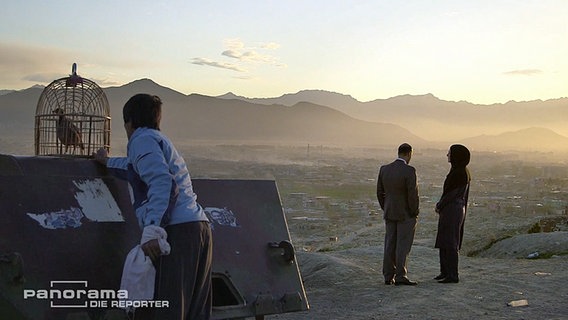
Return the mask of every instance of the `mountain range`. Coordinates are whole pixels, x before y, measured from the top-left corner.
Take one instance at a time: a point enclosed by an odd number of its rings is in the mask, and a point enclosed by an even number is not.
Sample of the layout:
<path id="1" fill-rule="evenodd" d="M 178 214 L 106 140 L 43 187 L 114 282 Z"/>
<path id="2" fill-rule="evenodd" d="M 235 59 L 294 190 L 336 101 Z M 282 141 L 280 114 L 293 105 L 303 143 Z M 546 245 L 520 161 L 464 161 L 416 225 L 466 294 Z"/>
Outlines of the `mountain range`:
<path id="1" fill-rule="evenodd" d="M 229 93 L 216 97 L 194 94 L 187 95 L 160 85 L 149 79 L 141 79 L 122 86 L 103 88 L 110 105 L 112 121 L 112 141 L 123 145 L 125 137 L 122 121 L 122 105 L 135 93 L 146 92 L 160 96 L 163 101 L 162 130 L 180 143 L 203 142 L 257 144 L 315 144 L 345 146 L 395 147 L 402 142 L 408 142 L 416 146 L 446 148 L 451 143 L 462 142 L 478 150 L 497 150 L 544 151 L 568 149 L 568 138 L 558 133 L 568 134 L 564 125 L 568 119 L 568 99 L 524 102 L 510 102 L 505 104 L 477 105 L 462 101 L 458 102 L 444 101 L 432 95 L 406 95 L 366 102 L 361 102 L 348 95 L 319 90 L 306 90 L 273 98 L 246 98 Z M 16 91 L 0 90 L 0 148 L 15 141 L 26 141 L 33 144 L 33 133 L 35 109 L 43 88 L 36 86 Z"/>
<path id="2" fill-rule="evenodd" d="M 364 119 L 368 121 L 393 123 L 405 127 L 423 138 L 430 140 L 440 140 L 444 141 L 465 138 L 483 134 L 490 135 L 495 135 L 510 131 L 516 131 L 527 128 L 538 127 L 550 129 L 561 135 L 568 136 L 568 128 L 565 124 L 568 120 L 568 98 L 553 99 L 544 101 L 540 100 L 519 102 L 511 101 L 504 104 L 480 105 L 474 104 L 464 101 L 455 102 L 441 100 L 432 94 L 420 95 L 403 95 L 385 99 L 379 99 L 367 102 L 361 102 L 348 95 L 318 90 L 304 90 L 294 94 L 286 94 L 277 98 L 247 98 L 228 93 L 218 97 L 225 99 L 238 99 L 249 102 L 269 105 L 274 104 L 280 104 L 290 106 L 302 101 L 306 101 L 335 109 L 358 119 Z"/>

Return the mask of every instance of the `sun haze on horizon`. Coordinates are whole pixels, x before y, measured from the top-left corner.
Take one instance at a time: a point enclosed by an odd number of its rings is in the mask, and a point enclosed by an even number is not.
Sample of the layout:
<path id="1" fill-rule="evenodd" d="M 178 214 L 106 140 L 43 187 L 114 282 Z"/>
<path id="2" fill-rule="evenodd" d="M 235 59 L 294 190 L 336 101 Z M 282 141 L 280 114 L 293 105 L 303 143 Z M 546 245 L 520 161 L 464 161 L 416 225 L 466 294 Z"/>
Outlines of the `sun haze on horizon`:
<path id="1" fill-rule="evenodd" d="M 2 4 L 4 16 L 0 23 L 0 89 L 22 89 L 37 84 L 45 84 L 69 74 L 71 63 L 78 62 L 79 74 L 105 87 L 122 85 L 141 78 L 148 78 L 185 94 L 196 93 L 214 96 L 229 92 L 248 97 L 274 97 L 307 89 L 321 89 L 350 95 L 360 101 L 389 98 L 398 95 L 431 93 L 444 100 L 487 104 L 566 97 L 565 84 L 568 80 L 568 46 L 565 19 L 568 14 L 568 2 L 562 0 L 532 1 L 438 1 L 431 3 L 418 0 L 399 2 L 370 0 L 353 2 L 316 0 L 312 1 L 261 2 L 248 0 L 236 2 L 214 1 L 195 3 L 181 1 L 161 2 L 149 1 L 45 2 L 34 0 Z"/>

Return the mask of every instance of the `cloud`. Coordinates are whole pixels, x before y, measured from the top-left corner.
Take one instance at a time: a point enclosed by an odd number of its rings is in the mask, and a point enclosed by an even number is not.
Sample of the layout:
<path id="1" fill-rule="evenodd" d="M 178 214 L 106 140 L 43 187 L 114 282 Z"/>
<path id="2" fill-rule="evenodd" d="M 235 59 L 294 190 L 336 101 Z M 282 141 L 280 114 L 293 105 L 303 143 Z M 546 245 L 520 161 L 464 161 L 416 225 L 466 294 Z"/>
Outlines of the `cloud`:
<path id="1" fill-rule="evenodd" d="M 209 66 L 220 68 L 227 69 L 239 72 L 247 72 L 247 70 L 246 69 L 234 64 L 222 62 L 215 61 L 205 58 L 193 58 L 192 64 L 200 65 Z"/>
<path id="2" fill-rule="evenodd" d="M 123 84 L 123 82 L 115 81 L 117 80 L 105 79 L 88 79 L 94 82 L 98 85 L 102 87 L 113 86 L 118 86 Z"/>
<path id="3" fill-rule="evenodd" d="M 114 81 L 116 77 L 108 76 L 100 73 L 105 70 L 124 70 L 137 69 L 144 67 L 153 66 L 151 61 L 143 61 L 130 58 L 114 57 L 108 58 L 98 56 L 90 52 L 84 52 L 73 48 L 69 49 L 50 46 L 31 45 L 21 42 L 0 42 L 0 83 L 5 87 L 26 87 L 31 83 L 48 84 L 56 80 L 70 75 L 72 63 L 78 62 L 78 74 L 100 85 L 120 85 L 121 81 Z M 98 76 L 98 79 L 94 80 L 92 76 Z"/>
<path id="4" fill-rule="evenodd" d="M 241 76 L 234 76 L 233 78 L 241 80 L 251 80 L 256 78 L 250 75 L 243 75 Z"/>
<path id="5" fill-rule="evenodd" d="M 262 44 L 259 46 L 264 49 L 273 50 L 278 49 L 280 46 L 280 44 L 272 42 L 268 43 Z"/>
<path id="6" fill-rule="evenodd" d="M 516 75 L 527 76 L 531 76 L 543 73 L 543 71 L 538 69 L 522 69 L 518 70 L 514 70 L 502 73 L 505 75 L 518 76 Z"/>
<path id="7" fill-rule="evenodd" d="M 24 76 L 20 79 L 32 82 L 41 83 L 50 83 L 55 80 L 56 80 L 64 77 L 68 75 L 65 75 L 57 73 L 35 73 L 31 74 L 24 75 Z"/>
<path id="8" fill-rule="evenodd" d="M 237 38 L 232 38 L 234 39 L 225 39 L 224 42 L 226 47 L 230 49 L 237 50 L 244 48 L 244 42 Z"/>
<path id="9" fill-rule="evenodd" d="M 231 50 L 226 50 L 222 52 L 222 55 L 233 58 L 240 59 L 241 54 L 242 55 L 239 51 L 230 49 Z"/>
<path id="10" fill-rule="evenodd" d="M 223 51 L 221 55 L 247 62 L 250 62 L 267 64 L 277 66 L 283 66 L 284 64 L 280 63 L 278 58 L 274 56 L 267 54 L 259 52 L 258 50 L 275 50 L 281 46 L 277 43 L 273 42 L 265 43 L 260 44 L 258 47 L 246 47 L 244 43 L 239 39 L 226 39 L 225 43 L 227 50 Z"/>
<path id="11" fill-rule="evenodd" d="M 32 46 L 15 43 L 0 43 L 0 83 L 8 84 L 13 83 L 18 83 L 22 81 L 28 81 L 45 83 L 49 83 L 55 79 L 67 76 L 71 69 L 71 63 L 74 53 L 70 51 L 47 47 L 39 46 Z"/>
<path id="12" fill-rule="evenodd" d="M 281 46 L 274 42 L 263 43 L 256 47 L 247 47 L 243 41 L 238 38 L 232 38 L 230 39 L 225 39 L 224 42 L 225 50 L 221 52 L 222 56 L 237 60 L 237 62 L 235 63 L 222 62 L 207 58 L 198 57 L 193 59 L 191 63 L 194 64 L 227 69 L 240 72 L 248 72 L 248 68 L 245 67 L 245 65 L 253 63 L 257 65 L 270 65 L 278 67 L 287 67 L 287 65 L 280 62 L 278 57 L 263 53 L 258 51 L 267 50 L 275 50 Z M 244 79 L 249 77 L 240 77 Z"/>
<path id="13" fill-rule="evenodd" d="M 23 80 L 36 83 L 43 83 L 48 84 L 52 82 L 61 78 L 67 77 L 69 74 L 64 75 L 55 73 L 37 73 L 25 75 L 22 79 Z M 99 79 L 89 78 L 89 80 L 93 82 L 102 87 L 111 86 L 121 85 L 122 83 L 115 80 L 107 79 Z"/>
<path id="14" fill-rule="evenodd" d="M 274 64 L 277 60 L 275 57 L 268 55 L 261 54 L 253 50 L 242 51 L 232 50 L 227 50 L 222 52 L 222 55 L 242 61 L 254 62 L 261 63 Z"/>

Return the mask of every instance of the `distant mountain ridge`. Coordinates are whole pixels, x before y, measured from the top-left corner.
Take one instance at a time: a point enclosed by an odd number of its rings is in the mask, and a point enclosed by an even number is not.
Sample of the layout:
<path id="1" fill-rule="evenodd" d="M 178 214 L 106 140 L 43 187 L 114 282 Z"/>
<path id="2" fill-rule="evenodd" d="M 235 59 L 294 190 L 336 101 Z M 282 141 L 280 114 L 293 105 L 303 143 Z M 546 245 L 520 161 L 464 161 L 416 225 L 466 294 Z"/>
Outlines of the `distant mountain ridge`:
<path id="1" fill-rule="evenodd" d="M 402 142 L 409 142 L 422 148 L 433 147 L 446 148 L 450 143 L 463 142 L 478 150 L 551 150 L 568 149 L 568 138 L 551 129 L 549 113 L 555 114 L 559 122 L 566 120 L 566 112 L 559 114 L 563 110 L 567 99 L 485 106 L 474 105 L 467 102 L 450 102 L 441 100 L 430 94 L 418 96 L 407 95 L 367 102 L 359 102 L 351 96 L 319 90 L 306 90 L 276 98 L 258 99 L 243 98 L 230 93 L 217 97 L 194 94 L 186 95 L 158 84 L 149 79 L 141 79 L 122 86 L 103 88 L 111 107 L 113 144 L 117 141 L 122 145 L 126 138 L 122 124 L 122 105 L 134 94 L 144 92 L 159 95 L 164 102 L 163 131 L 178 141 L 207 141 L 217 143 L 319 144 L 337 145 L 395 147 Z M 33 132 L 35 109 L 43 88 L 34 87 L 0 95 L 0 133 L 3 141 L 16 139 L 33 143 Z M 480 119 L 468 119 L 469 115 L 476 111 L 486 116 L 487 111 L 493 118 L 484 120 L 501 124 L 494 129 L 485 131 Z M 512 108 L 529 112 L 534 121 L 528 122 L 516 121 L 516 116 L 509 114 Z M 442 139 L 424 139 L 421 133 L 433 128 L 445 132 Z M 359 119 L 350 113 L 360 114 L 364 111 L 376 113 L 375 119 L 367 121 Z M 452 126 L 458 127 L 463 136 L 452 133 Z M 541 117 L 536 116 L 534 111 L 540 111 Z"/>
<path id="2" fill-rule="evenodd" d="M 566 149 L 566 145 L 568 138 L 558 134 L 550 129 L 533 127 L 511 132 L 507 132 L 497 135 L 483 135 L 462 140 L 462 143 L 475 149 L 493 151 L 509 151 L 513 150 L 522 151 L 543 151 L 541 150 L 556 151 Z"/>
<path id="3" fill-rule="evenodd" d="M 276 98 L 248 98 L 236 95 L 230 92 L 224 95 L 217 97 L 223 99 L 238 99 L 252 103 L 270 105 L 275 104 L 279 104 L 287 106 L 291 106 L 301 102 L 309 102 L 330 107 L 342 111 L 340 106 L 358 103 L 360 102 L 351 96 L 323 90 L 303 90 L 293 94 L 285 94 Z"/>
<path id="4" fill-rule="evenodd" d="M 10 90 L 0 89 L 0 95 L 3 95 L 17 91 L 15 90 Z"/>
<path id="5" fill-rule="evenodd" d="M 228 100 L 196 94 L 186 95 L 158 84 L 148 79 L 141 79 L 122 86 L 103 88 L 110 104 L 112 121 L 112 140 L 124 140 L 125 136 L 122 121 L 122 106 L 135 93 L 146 92 L 160 96 L 164 104 L 163 109 L 162 130 L 179 142 L 204 141 L 219 143 L 244 143 L 309 144 L 379 146 L 392 147 L 403 141 L 419 144 L 426 144 L 424 140 L 402 127 L 387 123 L 378 123 L 358 120 L 334 109 L 307 102 L 297 104 L 293 106 L 273 105 L 269 106 L 238 100 Z M 33 135 L 35 108 L 43 89 L 31 88 L 0 96 L 0 134 L 11 139 L 23 137 L 29 141 Z"/>
<path id="6" fill-rule="evenodd" d="M 544 101 L 540 100 L 518 102 L 510 101 L 504 104 L 479 105 L 463 101 L 455 102 L 442 100 L 431 94 L 419 95 L 402 95 L 384 99 L 378 99 L 367 102 L 360 102 L 350 96 L 322 90 L 304 90 L 294 94 L 289 94 L 276 98 L 251 99 L 237 96 L 233 94 L 218 96 L 224 98 L 240 99 L 255 103 L 292 105 L 300 101 L 304 101 L 328 106 L 345 113 L 355 118 L 369 121 L 393 123 L 409 129 L 418 135 L 429 140 L 453 140 L 484 134 L 498 134 L 508 131 L 516 131 L 529 127 L 539 127 L 548 128 L 568 137 L 568 126 L 564 125 L 568 122 L 568 98 L 553 99 Z"/>

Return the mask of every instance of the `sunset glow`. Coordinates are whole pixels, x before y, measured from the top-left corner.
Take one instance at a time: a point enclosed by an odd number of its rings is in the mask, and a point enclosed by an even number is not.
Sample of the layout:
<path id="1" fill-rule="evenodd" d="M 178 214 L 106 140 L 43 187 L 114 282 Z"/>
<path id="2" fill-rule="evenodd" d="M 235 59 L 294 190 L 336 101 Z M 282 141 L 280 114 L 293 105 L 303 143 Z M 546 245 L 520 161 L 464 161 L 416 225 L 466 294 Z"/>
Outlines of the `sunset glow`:
<path id="1" fill-rule="evenodd" d="M 321 89 L 351 95 L 360 101 L 383 99 L 404 94 L 432 94 L 444 100 L 489 104 L 566 97 L 568 78 L 568 29 L 565 21 L 568 14 L 568 2 L 561 0 L 527 1 L 379 1 L 245 1 L 180 1 L 10 1 L 2 5 L 3 17 L 0 21 L 0 89 L 22 89 L 37 84 L 45 85 L 55 79 L 69 75 L 73 61 L 79 64 L 79 74 L 105 87 L 122 85 L 145 77 L 185 94 L 196 93 L 215 96 L 229 92 L 248 97 L 274 97 L 307 89 Z"/>

